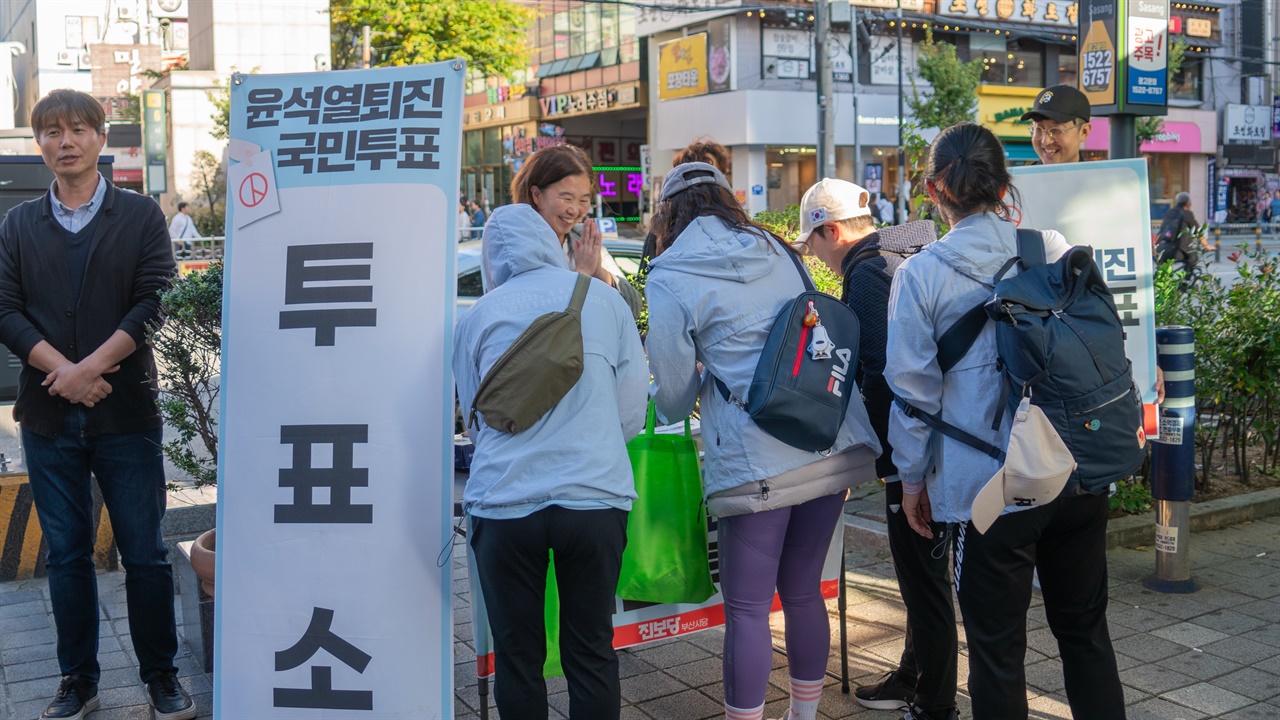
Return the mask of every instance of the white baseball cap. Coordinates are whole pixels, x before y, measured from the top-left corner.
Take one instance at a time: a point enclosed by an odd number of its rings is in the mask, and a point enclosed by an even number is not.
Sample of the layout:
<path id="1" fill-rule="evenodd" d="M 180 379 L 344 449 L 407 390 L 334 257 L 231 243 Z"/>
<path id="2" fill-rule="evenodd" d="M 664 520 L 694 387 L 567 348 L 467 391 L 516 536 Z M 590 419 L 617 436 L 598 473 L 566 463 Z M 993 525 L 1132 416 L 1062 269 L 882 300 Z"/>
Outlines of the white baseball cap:
<path id="1" fill-rule="evenodd" d="M 972 508 L 972 522 L 979 533 L 985 533 L 1004 511 L 1006 507 L 1033 507 L 1048 504 L 1058 497 L 1077 466 L 1068 448 L 1041 409 L 1024 398 L 1015 413 L 1004 466 L 992 477 L 975 498 Z"/>
<path id="2" fill-rule="evenodd" d="M 800 226 L 801 232 L 795 243 L 805 243 L 814 229 L 826 223 L 862 216 L 871 216 L 870 196 L 867 190 L 853 183 L 841 179 L 825 178 L 807 190 L 802 199 L 800 214 Z"/>

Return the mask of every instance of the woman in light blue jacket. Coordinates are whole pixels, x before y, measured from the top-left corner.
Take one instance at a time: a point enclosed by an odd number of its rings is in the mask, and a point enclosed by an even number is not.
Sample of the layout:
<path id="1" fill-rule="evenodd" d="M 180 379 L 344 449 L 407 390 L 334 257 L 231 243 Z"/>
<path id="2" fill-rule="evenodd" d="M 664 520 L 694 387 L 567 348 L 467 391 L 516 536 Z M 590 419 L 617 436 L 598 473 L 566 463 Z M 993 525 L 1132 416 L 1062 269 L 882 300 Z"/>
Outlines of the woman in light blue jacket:
<path id="1" fill-rule="evenodd" d="M 881 450 L 859 396 L 853 397 L 834 447 L 820 454 L 790 447 L 757 427 L 740 405 L 725 401 L 708 375 L 721 379 L 736 399 L 746 398 L 766 338 L 782 306 L 804 291 L 803 281 L 784 243 L 749 221 L 722 174 L 709 164 L 688 162 L 673 169 L 666 178 L 657 231 L 660 253 L 651 263 L 645 292 L 649 303 L 648 349 L 657 412 L 670 421 L 689 415 L 699 397 L 705 458 L 704 479 L 709 511 L 719 518 L 719 570 L 727 620 L 723 659 L 726 714 L 729 720 L 760 720 L 772 661 L 768 615 L 776 587 L 784 609 L 792 694 L 788 718 L 812 720 L 816 714 L 830 646 L 828 615 L 819 587 L 822 566 L 849 487 L 875 478 L 874 460 Z M 698 375 L 697 363 L 706 367 L 706 374 Z"/>
<path id="2" fill-rule="evenodd" d="M 1106 495 L 1061 496 L 1045 506 L 1008 509 L 983 535 L 973 527 L 971 508 L 978 493 L 1003 463 L 959 441 L 939 433 L 895 403 L 890 414 L 889 439 L 903 485 L 905 514 L 916 532 L 930 538 L 929 520 L 945 522 L 954 537 L 954 580 L 970 652 L 969 686 L 975 718 L 1026 719 L 1028 711 L 1025 684 L 1026 613 L 1031 600 L 1033 569 L 1038 569 L 1049 625 L 1059 643 L 1068 700 L 1076 720 L 1124 720 L 1124 699 L 1106 623 L 1107 593 L 1105 539 L 1108 504 Z M 991 298 L 995 278 L 1017 254 L 1016 195 L 1000 143 L 989 129 L 965 122 L 942 131 L 931 146 L 926 188 L 952 230 L 900 265 L 891 289 L 885 378 L 898 398 L 921 411 L 933 415 L 986 443 L 1007 447 L 1012 413 L 1000 411 L 1008 398 L 997 355 L 994 324 L 989 322 L 959 362 L 944 375 L 938 361 L 938 339 L 967 311 Z M 1070 247 L 1058 232 L 1043 230 L 1046 261 L 1056 262 Z M 911 709 L 906 719 L 934 720 Z"/>
<path id="3" fill-rule="evenodd" d="M 581 313 L 584 370 L 579 380 L 551 411 L 523 432 L 508 435 L 481 422 L 471 431 L 476 450 L 462 500 L 471 522 L 470 536 L 495 642 L 496 700 L 503 719 L 547 718 L 546 688 L 542 673 L 545 656 L 544 601 L 549 551 L 553 552 L 561 606 L 561 653 L 570 695 L 570 716 L 575 720 L 617 720 L 620 710 L 618 663 L 612 647 L 612 614 L 626 532 L 627 515 L 636 494 L 625 444 L 643 428 L 648 373 L 637 329 L 628 306 L 608 284 L 592 279 Z M 469 416 L 481 378 L 536 317 L 566 309 L 579 274 L 570 271 L 560 244 L 548 224 L 531 206 L 518 204 L 496 209 L 484 229 L 483 258 L 486 281 L 493 289 L 478 300 L 455 328 L 453 366 L 463 418 Z"/>

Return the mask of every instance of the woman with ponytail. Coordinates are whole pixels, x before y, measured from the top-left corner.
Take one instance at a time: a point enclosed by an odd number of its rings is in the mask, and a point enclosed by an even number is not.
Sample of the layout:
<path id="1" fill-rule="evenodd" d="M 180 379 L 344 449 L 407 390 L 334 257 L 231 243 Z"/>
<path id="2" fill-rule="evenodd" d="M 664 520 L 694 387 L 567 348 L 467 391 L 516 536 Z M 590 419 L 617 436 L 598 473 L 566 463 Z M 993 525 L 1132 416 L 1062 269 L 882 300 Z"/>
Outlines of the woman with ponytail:
<path id="1" fill-rule="evenodd" d="M 937 431 L 895 403 L 890 416 L 889 438 L 904 491 L 903 509 L 913 529 L 930 538 L 929 521 L 945 522 L 954 551 L 954 579 L 970 652 L 969 687 L 975 719 L 1025 720 L 1028 710 L 1025 685 L 1026 615 L 1032 596 L 1032 572 L 1038 569 L 1048 622 L 1059 643 L 1067 697 L 1076 720 L 1122 720 L 1125 716 L 1123 694 L 1106 623 L 1107 591 L 1105 536 L 1109 505 L 1107 496 L 1067 492 L 1048 504 L 1030 508 L 1009 508 L 983 535 L 973 527 L 971 508 L 978 493 L 1003 463 Z M 1007 445 L 1011 413 L 1000 411 L 1007 400 L 991 322 L 962 357 L 946 374 L 939 367 L 937 341 L 966 311 L 990 299 L 996 278 L 1017 254 L 1017 197 L 1000 143 L 990 130 L 968 122 L 944 130 L 930 146 L 926 190 L 952 230 L 900 265 L 891 290 L 885 377 L 898 399 L 998 448 Z M 1065 238 L 1053 230 L 1042 230 L 1046 261 L 1054 262 L 1070 248 Z M 923 720 L 931 716 L 913 706 L 905 718 Z"/>

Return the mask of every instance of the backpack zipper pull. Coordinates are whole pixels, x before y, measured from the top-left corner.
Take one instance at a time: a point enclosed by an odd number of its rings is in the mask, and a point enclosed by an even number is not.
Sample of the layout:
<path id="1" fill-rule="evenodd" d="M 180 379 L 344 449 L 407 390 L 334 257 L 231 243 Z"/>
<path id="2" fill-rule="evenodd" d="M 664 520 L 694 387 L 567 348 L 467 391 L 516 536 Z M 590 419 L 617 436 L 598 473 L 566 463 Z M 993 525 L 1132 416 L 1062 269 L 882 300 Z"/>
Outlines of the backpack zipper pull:
<path id="1" fill-rule="evenodd" d="M 468 426 L 478 431 L 479 429 L 477 417 L 477 409 L 473 406 L 470 411 L 469 417 Z"/>
<path id="2" fill-rule="evenodd" d="M 761 493 L 760 493 L 762 501 L 768 501 L 770 489 L 766 481 L 761 481 Z"/>

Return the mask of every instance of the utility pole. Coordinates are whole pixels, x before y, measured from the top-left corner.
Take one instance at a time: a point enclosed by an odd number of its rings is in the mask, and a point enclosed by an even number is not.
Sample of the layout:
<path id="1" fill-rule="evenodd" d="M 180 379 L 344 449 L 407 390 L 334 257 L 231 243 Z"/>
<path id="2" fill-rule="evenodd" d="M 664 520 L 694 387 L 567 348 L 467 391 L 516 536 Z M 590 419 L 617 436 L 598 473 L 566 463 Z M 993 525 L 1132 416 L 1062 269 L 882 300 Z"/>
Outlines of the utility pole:
<path id="1" fill-rule="evenodd" d="M 815 0 L 815 52 L 817 83 L 818 134 L 817 153 L 817 175 L 820 180 L 827 177 L 834 177 L 836 173 L 834 134 L 834 109 L 831 102 L 832 94 L 832 68 L 829 54 L 830 16 L 829 0 Z"/>
<path id="2" fill-rule="evenodd" d="M 371 27 L 368 25 L 363 25 L 363 32 L 362 65 L 362 68 L 367 69 L 371 68 Z"/>
<path id="3" fill-rule="evenodd" d="M 859 38 L 859 30 L 858 9 L 857 5 L 851 2 L 850 7 L 852 13 L 850 27 L 851 31 L 852 83 L 853 109 L 853 132 L 854 152 L 853 175 L 852 181 L 856 184 L 863 185 L 861 172 L 862 154 L 860 139 L 858 114 L 858 95 L 860 91 Z"/>
<path id="4" fill-rule="evenodd" d="M 898 141 L 898 160 L 899 176 L 897 205 L 898 209 L 898 223 L 902 224 L 907 222 L 909 185 L 904 150 L 905 134 L 903 72 L 903 20 L 901 0 L 897 0 L 897 11 L 896 15 L 897 25 L 898 121 L 899 136 Z"/>

